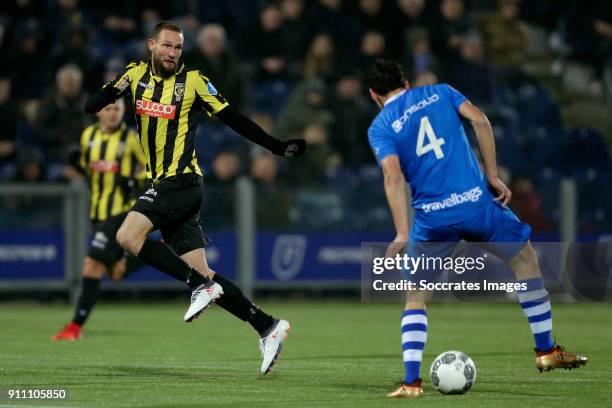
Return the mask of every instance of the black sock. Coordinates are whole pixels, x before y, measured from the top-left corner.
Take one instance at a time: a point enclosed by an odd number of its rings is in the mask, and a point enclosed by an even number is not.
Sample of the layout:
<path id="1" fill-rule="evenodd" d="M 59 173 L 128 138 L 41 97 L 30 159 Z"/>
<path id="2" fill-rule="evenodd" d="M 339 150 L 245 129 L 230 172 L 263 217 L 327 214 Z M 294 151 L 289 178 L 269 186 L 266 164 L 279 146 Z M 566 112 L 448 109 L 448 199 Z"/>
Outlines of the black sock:
<path id="1" fill-rule="evenodd" d="M 126 270 L 124 276 L 124 278 L 128 277 L 129 275 L 145 266 L 146 264 L 143 260 L 137 257 L 135 257 L 130 254 L 129 254 L 127 255 L 126 256 Z"/>
<path id="2" fill-rule="evenodd" d="M 81 292 L 79 296 L 74 316 L 72 321 L 77 324 L 84 325 L 97 300 L 100 286 L 100 279 L 83 277 L 81 285 Z"/>
<path id="3" fill-rule="evenodd" d="M 159 241 L 146 239 L 138 255 L 138 257 L 151 266 L 175 278 L 188 284 L 191 289 L 193 289 L 205 283 L 209 280 L 203 276 L 179 257 L 169 246 Z"/>
<path id="4" fill-rule="evenodd" d="M 213 276 L 213 280 L 222 286 L 224 294 L 215 302 L 224 309 L 240 319 L 249 322 L 254 329 L 262 336 L 270 329 L 274 322 L 273 318 L 265 313 L 251 302 L 234 283 L 226 279 L 217 273 Z"/>

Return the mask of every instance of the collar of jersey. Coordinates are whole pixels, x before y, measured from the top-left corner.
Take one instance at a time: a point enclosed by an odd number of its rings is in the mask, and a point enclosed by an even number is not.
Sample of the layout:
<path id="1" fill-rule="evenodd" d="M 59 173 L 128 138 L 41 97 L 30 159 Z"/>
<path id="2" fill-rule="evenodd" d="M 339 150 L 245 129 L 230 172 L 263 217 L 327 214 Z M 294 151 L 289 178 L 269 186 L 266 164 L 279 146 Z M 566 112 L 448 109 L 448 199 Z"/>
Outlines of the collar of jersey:
<path id="1" fill-rule="evenodd" d="M 397 99 L 407 91 L 404 89 L 391 97 L 385 101 L 384 105 L 386 106 L 388 104 L 396 100 Z"/>
<path id="2" fill-rule="evenodd" d="M 152 71 L 152 62 L 150 59 L 147 61 L 147 65 L 151 75 L 155 81 L 161 81 L 165 79 L 167 79 L 158 75 L 154 75 Z M 184 70 L 185 66 L 181 56 L 181 58 L 179 61 L 179 68 L 177 71 L 174 75 L 178 75 L 179 74 Z"/>

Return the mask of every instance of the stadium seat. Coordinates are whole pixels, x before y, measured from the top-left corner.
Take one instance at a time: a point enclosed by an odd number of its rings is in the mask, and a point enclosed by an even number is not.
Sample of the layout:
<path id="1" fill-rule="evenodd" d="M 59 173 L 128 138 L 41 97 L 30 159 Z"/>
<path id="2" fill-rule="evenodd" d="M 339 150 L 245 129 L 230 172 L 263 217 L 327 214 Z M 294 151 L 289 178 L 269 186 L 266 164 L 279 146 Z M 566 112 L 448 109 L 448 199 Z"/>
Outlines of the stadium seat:
<path id="1" fill-rule="evenodd" d="M 503 85 L 496 91 L 501 105 L 506 106 L 511 106 L 519 112 L 521 128 L 543 127 L 562 128 L 562 123 L 559 109 L 549 92 L 534 79 L 524 74 L 517 74 L 512 77 L 509 82 Z"/>
<path id="2" fill-rule="evenodd" d="M 251 92 L 251 96 L 253 108 L 254 111 L 261 112 L 269 114 L 273 118 L 277 118 L 285 103 L 291 94 L 293 88 L 290 83 L 286 81 L 277 80 L 275 81 L 267 81 L 254 86 Z"/>
<path id="3" fill-rule="evenodd" d="M 16 166 L 12 163 L 6 163 L 8 164 L 0 165 L 0 181 L 7 181 L 11 180 L 14 176 L 16 172 Z"/>
<path id="4" fill-rule="evenodd" d="M 585 172 L 589 169 L 593 169 L 598 172 L 606 172 L 610 171 L 610 158 L 607 144 L 600 133 L 595 130 L 586 128 L 579 128 L 570 130 L 566 147 L 566 162 L 571 165 L 570 172 L 578 175 Z"/>
<path id="5" fill-rule="evenodd" d="M 540 127 L 533 128 L 526 132 L 527 136 L 524 151 L 526 154 L 529 162 L 529 166 L 535 169 L 540 169 L 544 166 L 557 169 L 564 165 L 564 161 L 559 159 L 563 157 L 564 151 L 564 146 L 566 142 L 566 138 L 562 129 L 549 127 L 540 126 Z"/>

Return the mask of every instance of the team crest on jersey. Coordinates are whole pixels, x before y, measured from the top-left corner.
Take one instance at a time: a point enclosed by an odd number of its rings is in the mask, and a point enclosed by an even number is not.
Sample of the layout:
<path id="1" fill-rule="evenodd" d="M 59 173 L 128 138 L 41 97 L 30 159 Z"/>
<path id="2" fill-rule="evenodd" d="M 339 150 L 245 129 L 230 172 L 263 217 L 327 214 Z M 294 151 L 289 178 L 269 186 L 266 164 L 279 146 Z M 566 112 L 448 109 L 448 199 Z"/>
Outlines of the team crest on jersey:
<path id="1" fill-rule="evenodd" d="M 185 89 L 185 84 L 183 83 L 176 83 L 174 87 L 174 93 L 176 101 L 176 102 L 180 102 L 182 99 L 184 95 Z"/>

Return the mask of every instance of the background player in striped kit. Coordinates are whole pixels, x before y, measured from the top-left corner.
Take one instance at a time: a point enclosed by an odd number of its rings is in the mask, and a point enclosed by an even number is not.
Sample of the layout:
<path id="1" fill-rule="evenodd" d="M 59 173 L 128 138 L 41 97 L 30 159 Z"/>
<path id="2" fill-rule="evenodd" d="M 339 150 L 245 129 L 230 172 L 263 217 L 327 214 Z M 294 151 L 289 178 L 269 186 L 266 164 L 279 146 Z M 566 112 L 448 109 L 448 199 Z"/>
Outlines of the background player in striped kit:
<path id="1" fill-rule="evenodd" d="M 82 338 L 82 328 L 89 316 L 97 300 L 101 279 L 105 273 L 115 280 L 121 279 L 126 273 L 144 264 L 136 258 L 127 256 L 116 240 L 116 233 L 134 202 L 133 190 L 137 191 L 144 178 L 145 158 L 136 132 L 130 129 L 122 121 L 125 110 L 124 99 L 119 99 L 97 113 L 98 122 L 86 128 L 81 135 L 80 152 L 71 165 L 86 178 L 90 193 L 90 218 L 93 228 L 93 232 L 89 251 L 83 263 L 81 290 L 72 321 L 51 339 L 56 340 L 77 340 Z"/>

